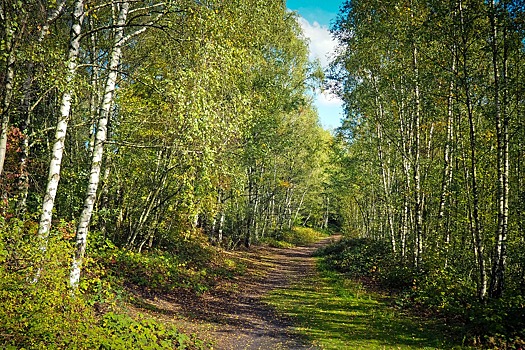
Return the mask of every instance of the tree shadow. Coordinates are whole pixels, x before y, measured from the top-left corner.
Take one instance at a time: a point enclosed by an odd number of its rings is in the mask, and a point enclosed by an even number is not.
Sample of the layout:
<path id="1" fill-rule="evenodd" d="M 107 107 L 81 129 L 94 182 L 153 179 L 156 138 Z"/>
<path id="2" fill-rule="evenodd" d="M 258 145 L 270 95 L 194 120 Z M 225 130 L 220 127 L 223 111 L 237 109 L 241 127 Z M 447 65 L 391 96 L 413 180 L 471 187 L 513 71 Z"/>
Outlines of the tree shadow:
<path id="1" fill-rule="evenodd" d="M 311 340 L 319 340 L 325 349 L 448 349 L 454 347 L 453 339 L 447 332 L 447 326 L 437 321 L 422 319 L 402 314 L 388 305 L 387 301 L 380 296 L 359 290 L 341 290 L 337 288 L 338 281 L 331 277 L 317 277 L 289 288 L 277 290 L 271 293 L 268 300 L 286 315 L 296 319 L 299 323 L 301 332 L 308 335 Z"/>
<path id="2" fill-rule="evenodd" d="M 132 302 L 134 306 L 147 312 L 152 312 L 168 318 L 181 318 L 188 319 L 197 324 L 213 324 L 213 332 L 236 340 L 238 344 L 225 346 L 219 348 L 246 349 L 256 348 L 267 349 L 277 348 L 292 349 L 317 349 L 307 338 L 294 330 L 294 323 L 291 318 L 276 312 L 273 307 L 262 301 L 262 296 L 272 290 L 285 288 L 315 274 L 315 261 L 311 256 L 319 245 L 325 244 L 324 241 L 311 246 L 288 249 L 268 249 L 263 255 L 259 251 L 253 255 L 255 262 L 254 269 L 265 269 L 265 274 L 250 274 L 237 281 L 239 287 L 228 290 L 213 290 L 202 295 L 197 295 L 182 290 L 161 295 L 148 293 L 137 288 L 132 292 L 137 296 Z"/>

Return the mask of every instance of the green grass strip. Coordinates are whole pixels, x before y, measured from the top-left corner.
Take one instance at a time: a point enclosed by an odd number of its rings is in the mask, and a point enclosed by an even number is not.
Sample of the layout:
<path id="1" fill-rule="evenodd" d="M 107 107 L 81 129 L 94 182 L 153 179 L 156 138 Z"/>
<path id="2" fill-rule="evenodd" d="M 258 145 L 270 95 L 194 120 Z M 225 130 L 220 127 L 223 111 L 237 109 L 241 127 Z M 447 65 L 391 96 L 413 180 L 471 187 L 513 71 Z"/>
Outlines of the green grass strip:
<path id="1" fill-rule="evenodd" d="M 298 332 L 305 336 L 322 349 L 456 349 L 461 348 L 448 342 L 446 335 L 446 326 L 439 323 L 407 316 L 392 307 L 386 298 L 374 293 L 367 291 L 358 283 L 352 281 L 335 272 L 320 268 L 315 276 L 289 288 L 275 290 L 267 296 L 266 301 L 279 312 L 293 318 L 296 322 Z"/>

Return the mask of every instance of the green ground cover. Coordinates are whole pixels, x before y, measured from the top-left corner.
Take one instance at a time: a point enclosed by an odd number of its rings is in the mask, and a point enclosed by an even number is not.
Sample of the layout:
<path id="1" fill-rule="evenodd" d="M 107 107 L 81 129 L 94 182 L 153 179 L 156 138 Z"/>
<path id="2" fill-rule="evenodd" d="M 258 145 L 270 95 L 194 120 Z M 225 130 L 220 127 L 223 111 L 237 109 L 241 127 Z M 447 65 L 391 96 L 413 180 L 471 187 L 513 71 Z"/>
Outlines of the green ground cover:
<path id="1" fill-rule="evenodd" d="M 323 349 L 444 349 L 461 348 L 446 336 L 448 326 L 437 321 L 432 321 L 409 316 L 392 307 L 387 297 L 365 290 L 361 284 L 353 281 L 336 272 L 331 271 L 319 264 L 319 272 L 313 277 L 287 289 L 274 290 L 267 298 L 267 302 L 280 312 L 295 319 L 298 325 L 297 330 Z"/>

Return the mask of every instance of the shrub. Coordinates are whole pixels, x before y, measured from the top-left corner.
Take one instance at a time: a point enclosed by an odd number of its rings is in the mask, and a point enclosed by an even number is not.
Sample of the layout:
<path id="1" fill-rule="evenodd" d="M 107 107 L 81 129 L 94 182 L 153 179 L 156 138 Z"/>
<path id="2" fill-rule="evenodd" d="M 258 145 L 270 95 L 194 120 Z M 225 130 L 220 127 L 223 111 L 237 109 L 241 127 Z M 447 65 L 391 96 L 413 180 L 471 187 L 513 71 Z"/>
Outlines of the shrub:
<path id="1" fill-rule="evenodd" d="M 37 235 L 37 223 L 30 220 L 24 221 L 13 218 L 7 222 L 3 220 L 0 230 L 0 321 L 2 328 L 0 338 L 3 344 L 24 348 L 58 348 L 79 347 L 84 340 L 85 333 L 95 321 L 92 313 L 81 297 L 73 298 L 67 284 L 72 253 L 71 245 L 67 238 L 71 237 L 70 225 L 64 223 L 56 224 L 45 243 Z"/>
<path id="2" fill-rule="evenodd" d="M 332 268 L 340 272 L 347 273 L 356 276 L 368 276 L 377 275 L 382 269 L 386 262 L 389 262 L 390 255 L 388 245 L 382 242 L 363 238 L 345 238 L 318 251 L 316 254 L 323 257 L 325 262 Z"/>
<path id="3" fill-rule="evenodd" d="M 98 319 L 89 302 L 94 300 L 103 301 L 113 298 L 107 280 L 100 278 L 106 274 L 102 266 L 88 259 L 82 281 L 85 286 L 73 296 L 67 282 L 71 265 L 72 249 L 70 240 L 73 235 L 73 225 L 64 222 L 56 224 L 50 234 L 44 249 L 43 243 L 37 236 L 37 222 L 29 220 L 20 220 L 13 218 L 7 221 L 0 217 L 0 344 L 7 349 L 175 349 L 201 349 L 205 345 L 196 338 L 185 335 L 172 328 L 141 317 L 137 321 L 126 315 L 120 315 L 110 312 Z"/>
<path id="4" fill-rule="evenodd" d="M 414 286 L 417 281 L 418 276 L 417 271 L 413 268 L 409 266 L 403 265 L 397 265 L 395 264 L 388 268 L 384 267 L 381 271 L 380 278 L 381 282 L 385 287 L 397 290 L 401 290 L 410 288 Z"/>
<path id="5" fill-rule="evenodd" d="M 397 291 L 394 302 L 397 306 L 412 308 L 417 307 L 418 311 L 430 312 L 435 316 L 439 314 L 446 317 L 452 327 L 457 324 L 458 328 L 451 327 L 451 331 L 458 332 L 459 327 L 466 344 L 478 346 L 483 346 L 492 349 L 522 349 L 525 343 L 525 299 L 524 295 L 508 292 L 500 299 L 490 299 L 480 302 L 476 296 L 476 283 L 473 279 L 469 270 L 465 270 L 463 265 L 449 265 L 443 269 L 442 263 L 428 262 L 418 269 L 393 260 L 387 244 L 366 239 L 355 239 L 345 238 L 340 241 L 318 250 L 317 255 L 323 257 L 323 262 L 326 267 L 357 277 L 370 276 L 377 278 L 385 289 Z"/>
<path id="6" fill-rule="evenodd" d="M 99 251 L 94 258 L 94 265 L 103 265 L 108 272 L 118 280 L 117 284 L 131 284 L 160 292 L 167 292 L 180 288 L 188 289 L 198 293 L 206 292 L 215 282 L 218 276 L 226 277 L 231 276 L 235 270 L 243 268 L 233 264 L 227 263 L 214 248 L 193 240 L 185 240 L 181 238 L 181 242 L 177 243 L 173 242 L 169 247 L 163 247 L 167 250 L 154 249 L 139 253 L 110 245 L 106 248 Z"/>
<path id="7" fill-rule="evenodd" d="M 96 344 L 99 349 L 113 349 L 117 350 L 136 349 L 152 350 L 161 349 L 201 349 L 205 348 L 205 344 L 194 336 L 189 336 L 183 333 L 178 332 L 176 328 L 164 325 L 152 319 L 145 318 L 141 316 L 136 320 L 127 315 L 118 314 L 110 312 L 106 314 L 101 320 L 100 325 L 102 330 L 99 344 Z"/>
<path id="8" fill-rule="evenodd" d="M 277 237 L 266 238 L 261 242 L 267 243 L 271 246 L 279 248 L 288 248 L 294 246 L 301 246 L 310 244 L 314 243 L 328 234 L 308 227 L 301 227 L 297 226 L 289 230 L 284 231 L 280 233 Z"/>
<path id="9" fill-rule="evenodd" d="M 261 243 L 268 245 L 269 247 L 276 248 L 292 248 L 294 245 L 290 243 L 283 240 L 278 240 L 274 238 L 268 237 L 261 240 Z"/>

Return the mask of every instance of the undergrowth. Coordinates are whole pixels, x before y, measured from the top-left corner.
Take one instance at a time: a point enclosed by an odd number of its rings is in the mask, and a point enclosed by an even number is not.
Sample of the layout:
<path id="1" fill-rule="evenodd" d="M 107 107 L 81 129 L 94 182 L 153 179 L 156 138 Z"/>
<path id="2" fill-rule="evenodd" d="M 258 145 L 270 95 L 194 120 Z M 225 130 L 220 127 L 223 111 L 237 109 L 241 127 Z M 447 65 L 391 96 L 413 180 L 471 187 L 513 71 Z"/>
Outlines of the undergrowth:
<path id="1" fill-rule="evenodd" d="M 316 242 L 323 237 L 327 236 L 330 234 L 312 228 L 306 227 L 296 226 L 289 230 L 285 230 L 279 233 L 273 237 L 265 237 L 262 241 L 263 244 L 267 244 L 271 247 L 278 248 L 290 248 L 296 246 L 302 246 L 311 244 Z"/>
<path id="2" fill-rule="evenodd" d="M 458 335 L 465 345 L 494 349 L 521 349 L 525 347 L 525 297 L 521 295 L 507 295 L 499 299 L 490 299 L 482 303 L 476 298 L 476 285 L 469 275 L 450 264 L 445 268 L 439 268 L 429 263 L 418 269 L 409 264 L 398 261 L 390 254 L 389 248 L 385 243 L 367 239 L 345 238 L 318 251 L 317 255 L 323 258 L 323 262 L 329 269 L 344 273 L 348 277 L 362 281 L 393 295 L 392 302 L 398 308 L 411 311 L 430 318 L 441 319 L 450 325 L 458 325 Z"/>
<path id="3" fill-rule="evenodd" d="M 129 250 L 116 247 L 106 238 L 96 249 L 95 258 L 91 260 L 92 265 L 91 272 L 103 275 L 110 274 L 114 282 L 119 285 L 135 285 L 156 292 L 165 293 L 180 289 L 184 289 L 199 294 L 208 291 L 219 279 L 230 278 L 237 274 L 242 272 L 244 268 L 243 264 L 229 257 L 224 256 L 219 250 L 196 241 L 182 240 L 168 250 L 153 249 L 139 253 Z M 98 276 L 100 280 L 104 276 Z"/>
<path id="4" fill-rule="evenodd" d="M 361 283 L 346 277 L 339 272 L 333 270 L 324 263 L 319 265 L 319 270 L 318 274 L 303 281 L 298 284 L 285 289 L 274 290 L 267 296 L 266 301 L 281 313 L 294 319 L 297 326 L 297 331 L 320 348 L 337 350 L 346 349 L 454 349 L 454 344 L 448 341 L 445 331 L 439 323 L 406 315 L 392 307 L 383 296 L 367 290 Z"/>
<path id="5" fill-rule="evenodd" d="M 0 219 L 0 348 L 4 349 L 203 349 L 209 346 L 197 338 L 180 332 L 175 328 L 142 315 L 127 315 L 121 305 L 126 298 L 125 283 L 135 283 L 161 290 L 177 287 L 189 288 L 198 292 L 210 285 L 214 277 L 227 275 L 237 266 L 233 264 L 217 264 L 212 255 L 201 254 L 193 259 L 176 258 L 161 252 L 150 252 L 146 254 L 138 254 L 119 249 L 106 240 L 94 234 L 85 264 L 79 290 L 73 294 L 67 283 L 73 254 L 72 239 L 74 235 L 74 225 L 66 222 L 56 222 L 46 241 L 37 236 L 38 225 L 35 220 Z"/>

